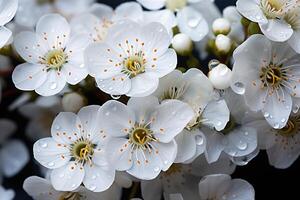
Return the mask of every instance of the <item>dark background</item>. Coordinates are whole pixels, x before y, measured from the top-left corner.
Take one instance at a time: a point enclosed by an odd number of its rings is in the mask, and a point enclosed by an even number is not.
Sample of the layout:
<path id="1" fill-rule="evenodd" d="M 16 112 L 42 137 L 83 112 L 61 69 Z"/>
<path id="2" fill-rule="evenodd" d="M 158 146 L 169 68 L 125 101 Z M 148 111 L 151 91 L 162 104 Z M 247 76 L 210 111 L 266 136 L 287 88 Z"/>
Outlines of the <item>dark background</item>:
<path id="1" fill-rule="evenodd" d="M 242 167 L 237 167 L 236 171 L 233 175 L 234 178 L 241 178 L 246 180 L 254 186 L 256 193 L 256 199 L 260 200 L 263 199 L 271 199 L 296 200 L 300 199 L 298 190 L 300 189 L 298 181 L 300 180 L 300 160 L 296 161 L 290 168 L 283 170 L 275 169 L 269 165 L 266 153 L 263 150 L 257 157 L 246 166 Z M 6 110 L 7 106 L 21 93 L 13 88 L 8 88 L 4 92 L 4 97 L 0 105 L 0 118 L 10 118 L 18 123 L 18 129 L 17 134 L 13 137 L 20 138 L 27 143 L 31 156 L 32 157 L 32 144 L 24 137 L 24 133 L 26 122 L 26 120 L 22 118 L 16 113 L 8 113 Z M 31 161 L 22 171 L 13 178 L 9 179 L 4 179 L 3 185 L 7 188 L 13 188 L 16 193 L 16 200 L 32 200 L 22 189 L 23 180 L 32 175 L 38 175 L 38 166 L 34 163 L 32 158 Z M 216 4 L 222 9 L 226 6 L 235 4 L 235 0 L 216 0 Z M 100 0 L 99 2 L 107 4 L 115 7 L 126 0 Z M 10 81 L 10 77 L 8 77 L 8 81 Z M 8 85 L 12 87 L 12 83 Z"/>

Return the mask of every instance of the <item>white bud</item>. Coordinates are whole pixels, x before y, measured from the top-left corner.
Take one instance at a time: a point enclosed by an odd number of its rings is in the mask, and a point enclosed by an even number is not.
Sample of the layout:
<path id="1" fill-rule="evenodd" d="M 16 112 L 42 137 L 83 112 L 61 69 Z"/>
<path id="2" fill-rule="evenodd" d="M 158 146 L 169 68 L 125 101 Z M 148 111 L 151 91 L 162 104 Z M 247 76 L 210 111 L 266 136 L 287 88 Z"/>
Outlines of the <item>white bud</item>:
<path id="1" fill-rule="evenodd" d="M 212 25 L 212 29 L 215 35 L 224 34 L 222 35 L 227 35 L 231 30 L 231 25 L 230 21 L 225 18 L 219 18 L 215 20 Z"/>
<path id="2" fill-rule="evenodd" d="M 71 92 L 64 95 L 62 99 L 62 106 L 64 110 L 65 111 L 69 112 L 73 112 L 75 113 L 79 111 L 82 107 L 86 105 L 87 101 L 85 97 L 75 92 Z"/>
<path id="3" fill-rule="evenodd" d="M 208 75 L 208 77 L 211 82 L 216 89 L 226 89 L 231 86 L 232 72 L 225 64 L 220 63 L 220 64 L 213 68 L 211 70 Z"/>
<path id="4" fill-rule="evenodd" d="M 181 33 L 178 34 L 173 37 L 172 44 L 172 46 L 179 55 L 186 55 L 192 52 L 193 46 L 192 39 L 191 41 L 190 37 L 185 34 Z"/>
<path id="5" fill-rule="evenodd" d="M 186 6 L 187 2 L 187 0 L 166 0 L 166 8 L 170 10 L 175 11 L 179 9 L 181 9 Z"/>
<path id="6" fill-rule="evenodd" d="M 220 34 L 216 37 L 215 41 L 215 45 L 218 51 L 226 54 L 227 53 L 230 51 L 232 45 L 232 41 L 231 40 L 229 37 L 222 34 Z"/>

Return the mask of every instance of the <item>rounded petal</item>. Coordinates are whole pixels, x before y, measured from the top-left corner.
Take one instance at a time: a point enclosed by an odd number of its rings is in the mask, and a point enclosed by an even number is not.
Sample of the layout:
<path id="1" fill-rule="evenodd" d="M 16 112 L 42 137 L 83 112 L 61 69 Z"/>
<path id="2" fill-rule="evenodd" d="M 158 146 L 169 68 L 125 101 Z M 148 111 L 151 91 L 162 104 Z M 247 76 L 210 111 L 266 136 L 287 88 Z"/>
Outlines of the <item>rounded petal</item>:
<path id="1" fill-rule="evenodd" d="M 210 199 L 215 197 L 216 198 L 221 199 L 222 195 L 227 192 L 231 185 L 231 178 L 229 175 L 223 174 L 215 174 L 213 175 L 209 175 L 204 177 L 200 180 L 199 187 L 200 198 L 203 199 Z"/>
<path id="2" fill-rule="evenodd" d="M 0 2 L 0 26 L 2 26 L 11 21 L 15 14 L 17 10 L 18 6 L 18 0 L 12 0 L 6 1 L 4 0 Z"/>
<path id="3" fill-rule="evenodd" d="M 125 2 L 116 7 L 115 11 L 115 15 L 113 16 L 112 21 L 116 21 L 125 19 L 129 19 L 138 22 L 142 22 L 143 20 L 143 10 L 139 3 L 133 2 Z"/>
<path id="4" fill-rule="evenodd" d="M 15 192 L 12 190 L 11 189 L 7 190 L 0 185 L 0 190 L 1 198 L 3 198 L 5 200 L 13 200 L 15 196 Z"/>
<path id="5" fill-rule="evenodd" d="M 41 86 L 46 81 L 47 77 L 47 72 L 44 71 L 44 66 L 37 64 L 24 63 L 17 66 L 13 72 L 12 77 L 12 79 L 16 87 L 17 88 L 22 90 L 29 91 L 34 90 Z"/>
<path id="6" fill-rule="evenodd" d="M 100 19 L 111 19 L 114 13 L 113 9 L 109 6 L 105 4 L 98 3 L 94 3 L 90 8 L 90 12 L 96 16 Z"/>
<path id="7" fill-rule="evenodd" d="M 83 68 L 85 67 L 80 67 L 80 66 L 69 63 L 67 63 L 63 65 L 62 70 L 61 72 L 64 73 L 67 84 L 68 83 L 72 85 L 76 85 L 77 84 L 81 81 L 85 79 L 87 77 L 88 73 L 87 69 Z"/>
<path id="8" fill-rule="evenodd" d="M 164 7 L 165 3 L 165 0 L 138 0 L 138 2 L 142 4 L 145 8 L 152 10 L 157 10 L 163 7 Z"/>
<path id="9" fill-rule="evenodd" d="M 206 138 L 206 148 L 205 155 L 208 163 L 212 163 L 217 161 L 219 158 L 221 154 L 224 149 L 224 146 L 222 142 L 224 137 L 222 134 L 215 132 L 215 131 L 208 128 L 202 127 L 201 130 L 204 134 Z"/>
<path id="10" fill-rule="evenodd" d="M 66 19 L 60 15 L 58 14 L 49 14 L 42 16 L 37 23 L 36 28 L 36 33 L 43 37 L 44 39 L 48 44 L 49 48 L 54 48 L 52 47 L 59 48 L 64 48 L 69 39 L 70 31 L 70 27 Z"/>
<path id="11" fill-rule="evenodd" d="M 21 142 L 17 140 L 13 140 L 11 141 L 10 141 L 4 145 L 0 152 L 1 158 L 2 168 L 3 172 L 6 177 L 11 177 L 17 174 L 29 161 L 30 157 L 29 158 L 29 153 L 25 145 Z"/>
<path id="12" fill-rule="evenodd" d="M 267 23 L 267 19 L 264 14 L 260 7 L 259 2 L 260 1 L 254 0 L 238 0 L 236 4 L 238 11 L 245 17 L 254 22 L 263 23 Z"/>
<path id="13" fill-rule="evenodd" d="M 62 91 L 64 88 L 66 84 L 66 77 L 62 74 L 53 70 L 47 73 L 47 80 L 34 90 L 42 96 L 51 96 L 56 94 Z"/>
<path id="14" fill-rule="evenodd" d="M 298 53 L 300 53 L 300 31 L 298 30 L 299 31 L 294 31 L 293 35 L 291 37 L 288 41 L 289 45 Z"/>
<path id="15" fill-rule="evenodd" d="M 10 30 L 3 26 L 0 26 L 0 48 L 1 48 L 7 44 L 12 35 L 12 32 Z"/>
<path id="16" fill-rule="evenodd" d="M 47 168 L 52 169 L 58 168 L 63 166 L 67 164 L 69 161 L 71 157 L 70 156 L 70 152 L 68 148 L 63 146 L 63 145 L 58 146 L 58 143 L 51 138 L 45 138 L 38 140 L 33 146 L 33 154 L 35 159 L 42 165 Z"/>
<path id="17" fill-rule="evenodd" d="M 154 152 L 157 154 L 156 156 L 160 157 L 162 166 L 161 165 L 161 169 L 164 171 L 167 171 L 173 163 L 176 158 L 177 152 L 177 145 L 175 140 L 173 140 L 168 143 L 152 143 L 152 144 L 158 152 Z"/>
<path id="18" fill-rule="evenodd" d="M 135 116 L 132 110 L 131 110 L 125 105 L 117 101 L 111 100 L 102 105 L 100 112 L 101 129 L 102 129 L 105 134 L 109 136 L 120 137 L 126 136 L 131 128 L 134 126 L 135 120 Z"/>
<path id="19" fill-rule="evenodd" d="M 279 42 L 283 42 L 288 40 L 292 35 L 293 34 L 293 30 L 291 26 L 287 23 L 281 20 L 275 19 L 271 19 L 267 21 L 269 22 L 265 24 L 260 24 L 260 28 L 266 37 L 273 41 Z"/>
<path id="20" fill-rule="evenodd" d="M 209 30 L 209 28 L 207 23 L 205 19 L 200 12 L 199 13 L 196 9 L 187 6 L 180 10 L 177 14 L 177 16 L 178 26 L 181 32 L 184 33 L 189 36 L 192 40 L 197 42 L 201 40 L 208 34 Z"/>
<path id="21" fill-rule="evenodd" d="M 254 200 L 255 198 L 255 192 L 253 186 L 246 181 L 241 179 L 233 179 L 231 182 L 231 186 L 229 190 L 227 191 L 226 196 L 228 199 L 235 198 L 241 200 Z"/>
<path id="22" fill-rule="evenodd" d="M 173 138 L 181 132 L 194 116 L 194 112 L 190 107 L 189 105 L 178 100 L 165 100 L 162 104 L 156 107 L 156 109 L 152 115 L 153 124 L 152 122 L 150 126 L 150 127 L 152 131 L 153 131 L 156 138 L 160 140 L 160 142 L 166 143 L 170 142 Z"/>
<path id="23" fill-rule="evenodd" d="M 195 136 L 191 133 L 186 130 L 184 130 L 174 138 L 176 142 L 178 147 L 178 151 L 175 163 L 182 163 L 188 160 L 193 157 L 196 153 L 196 143 Z"/>
<path id="24" fill-rule="evenodd" d="M 142 97 L 147 96 L 153 93 L 157 88 L 159 83 L 159 79 L 155 76 L 152 75 L 154 74 L 148 73 L 147 72 L 139 75 L 138 75 L 132 79 L 131 80 L 131 87 L 128 93 L 127 92 L 127 96 L 134 97 Z"/>
<path id="25" fill-rule="evenodd" d="M 86 188 L 94 192 L 101 192 L 107 190 L 112 184 L 114 180 L 115 176 L 115 170 L 110 167 L 100 167 L 96 165 L 91 165 L 93 166 L 87 165 L 84 166 L 85 172 L 85 176 L 83 180 L 83 183 Z"/>
<path id="26" fill-rule="evenodd" d="M 55 169 L 51 172 L 51 182 L 53 186 L 56 190 L 63 191 L 72 191 L 78 188 L 81 184 L 84 178 L 85 174 L 84 168 L 79 164 L 74 161 L 70 162 L 66 165 L 59 168 Z"/>
<path id="27" fill-rule="evenodd" d="M 130 79 L 124 74 L 119 74 L 110 78 L 104 79 L 96 79 L 97 85 L 99 88 L 99 89 L 108 94 L 113 95 L 122 95 L 127 93 L 130 91 L 132 83 L 131 79 Z"/>
<path id="28" fill-rule="evenodd" d="M 77 139 L 80 138 L 83 133 L 84 135 L 84 131 L 82 123 L 75 113 L 67 112 L 62 112 L 58 114 L 58 115 L 54 120 L 51 127 L 51 134 L 54 140 L 58 143 L 66 144 L 70 144 Z"/>

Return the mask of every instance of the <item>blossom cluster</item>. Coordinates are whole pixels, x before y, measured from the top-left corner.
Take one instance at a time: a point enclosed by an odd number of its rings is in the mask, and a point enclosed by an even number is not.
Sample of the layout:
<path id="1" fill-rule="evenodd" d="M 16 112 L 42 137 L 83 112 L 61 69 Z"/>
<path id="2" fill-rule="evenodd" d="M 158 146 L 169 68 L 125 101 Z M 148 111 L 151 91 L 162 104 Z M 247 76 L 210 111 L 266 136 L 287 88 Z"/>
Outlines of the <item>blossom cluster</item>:
<path id="1" fill-rule="evenodd" d="M 122 3 L 114 9 L 107 5 L 90 0 L 0 0 L 0 88 L 3 92 L 2 102 L 9 96 L 9 83 L 21 91 L 5 110 L 9 112 L 16 112 L 29 120 L 23 134 L 32 143 L 33 156 L 40 168 L 40 176 L 30 176 L 23 182 L 23 188 L 34 200 L 95 200 L 99 199 L 110 200 L 140 198 L 146 200 L 164 199 L 175 200 L 213 199 L 218 200 L 255 200 L 254 187 L 247 180 L 230 178 L 236 167 L 244 167 L 263 150 L 267 152 L 269 163 L 275 168 L 286 169 L 296 161 L 300 152 L 300 0 L 236 0 L 236 6 L 226 7 L 221 14 L 213 0 L 139 0 Z M 12 139 L 11 135 L 16 132 L 17 124 L 3 117 L 0 121 L 0 173 L 9 178 L 17 174 L 30 160 L 30 154 L 23 140 Z M 15 195 L 13 190 L 6 190 L 0 184 L 0 200 L 12 200 Z M 123 188 L 130 191 L 128 196 Z"/>

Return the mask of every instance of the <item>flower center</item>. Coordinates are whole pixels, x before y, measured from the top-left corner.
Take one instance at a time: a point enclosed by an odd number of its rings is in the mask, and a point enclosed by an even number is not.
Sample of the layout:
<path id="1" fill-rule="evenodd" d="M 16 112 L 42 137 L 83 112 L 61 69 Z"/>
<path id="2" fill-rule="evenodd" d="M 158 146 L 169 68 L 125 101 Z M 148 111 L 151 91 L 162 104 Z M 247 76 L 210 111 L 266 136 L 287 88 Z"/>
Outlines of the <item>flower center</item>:
<path id="1" fill-rule="evenodd" d="M 62 194 L 59 198 L 59 200 L 80 200 L 82 196 L 78 193 L 74 192 L 66 192 Z"/>
<path id="2" fill-rule="evenodd" d="M 151 145 L 148 144 L 153 141 L 157 141 L 157 139 L 153 136 L 153 132 L 145 126 L 139 125 L 137 125 L 130 131 L 129 136 L 129 142 L 133 144 L 133 148 L 140 148 L 144 150 L 145 149 L 151 149 Z"/>
<path id="3" fill-rule="evenodd" d="M 285 127 L 279 130 L 278 129 L 279 134 L 281 134 L 283 136 L 291 136 L 295 135 L 298 131 L 300 127 L 300 116 L 295 116 L 297 117 L 291 117 L 288 121 Z"/>
<path id="4" fill-rule="evenodd" d="M 277 18 L 281 18 L 286 14 L 293 8 L 295 8 L 298 4 L 297 0 L 261 0 L 260 2 L 260 6 L 267 18 L 271 18 L 272 19 Z"/>
<path id="5" fill-rule="evenodd" d="M 287 14 L 286 14 L 284 18 L 287 23 L 290 24 L 293 30 L 300 30 L 300 20 L 299 16 L 300 10 L 300 6 L 297 6 L 299 7 L 292 10 L 294 11 L 292 11 Z"/>
<path id="6" fill-rule="evenodd" d="M 94 146 L 96 146 L 89 141 L 83 139 L 79 139 L 73 144 L 72 145 L 71 149 L 72 155 L 75 159 L 76 160 L 80 162 L 84 163 L 88 161 L 91 162 L 91 159 L 93 155 L 94 151 Z"/>
<path id="7" fill-rule="evenodd" d="M 169 89 L 165 91 L 161 98 L 161 100 L 171 99 L 175 99 L 179 100 L 185 93 L 187 89 L 187 85 L 186 83 L 182 83 L 178 86 L 175 86 L 173 85 L 168 88 Z"/>
<path id="8" fill-rule="evenodd" d="M 284 70 L 281 70 L 281 66 L 276 65 L 272 63 L 270 63 L 269 66 L 265 67 L 262 67 L 260 74 L 260 79 L 263 84 L 263 87 L 268 87 L 275 88 L 279 87 L 282 83 L 283 81 L 287 80 L 286 73 Z"/>
<path id="9" fill-rule="evenodd" d="M 67 56 L 64 52 L 63 50 L 59 49 L 54 49 L 56 50 L 49 51 L 45 56 L 43 60 L 45 61 L 43 63 L 47 65 L 47 70 L 49 70 L 53 69 L 58 71 L 61 70 L 62 66 L 66 63 L 67 63 Z"/>
<path id="10" fill-rule="evenodd" d="M 170 10 L 174 11 L 184 8 L 187 4 L 187 0 L 166 0 L 166 8 Z"/>
<path id="11" fill-rule="evenodd" d="M 129 57 L 125 59 L 124 58 L 123 64 L 124 62 L 124 67 L 122 71 L 124 73 L 130 77 L 131 78 L 135 77 L 137 75 L 145 72 L 145 64 L 146 62 L 142 55 L 142 52 L 140 52 L 135 55 Z"/>

